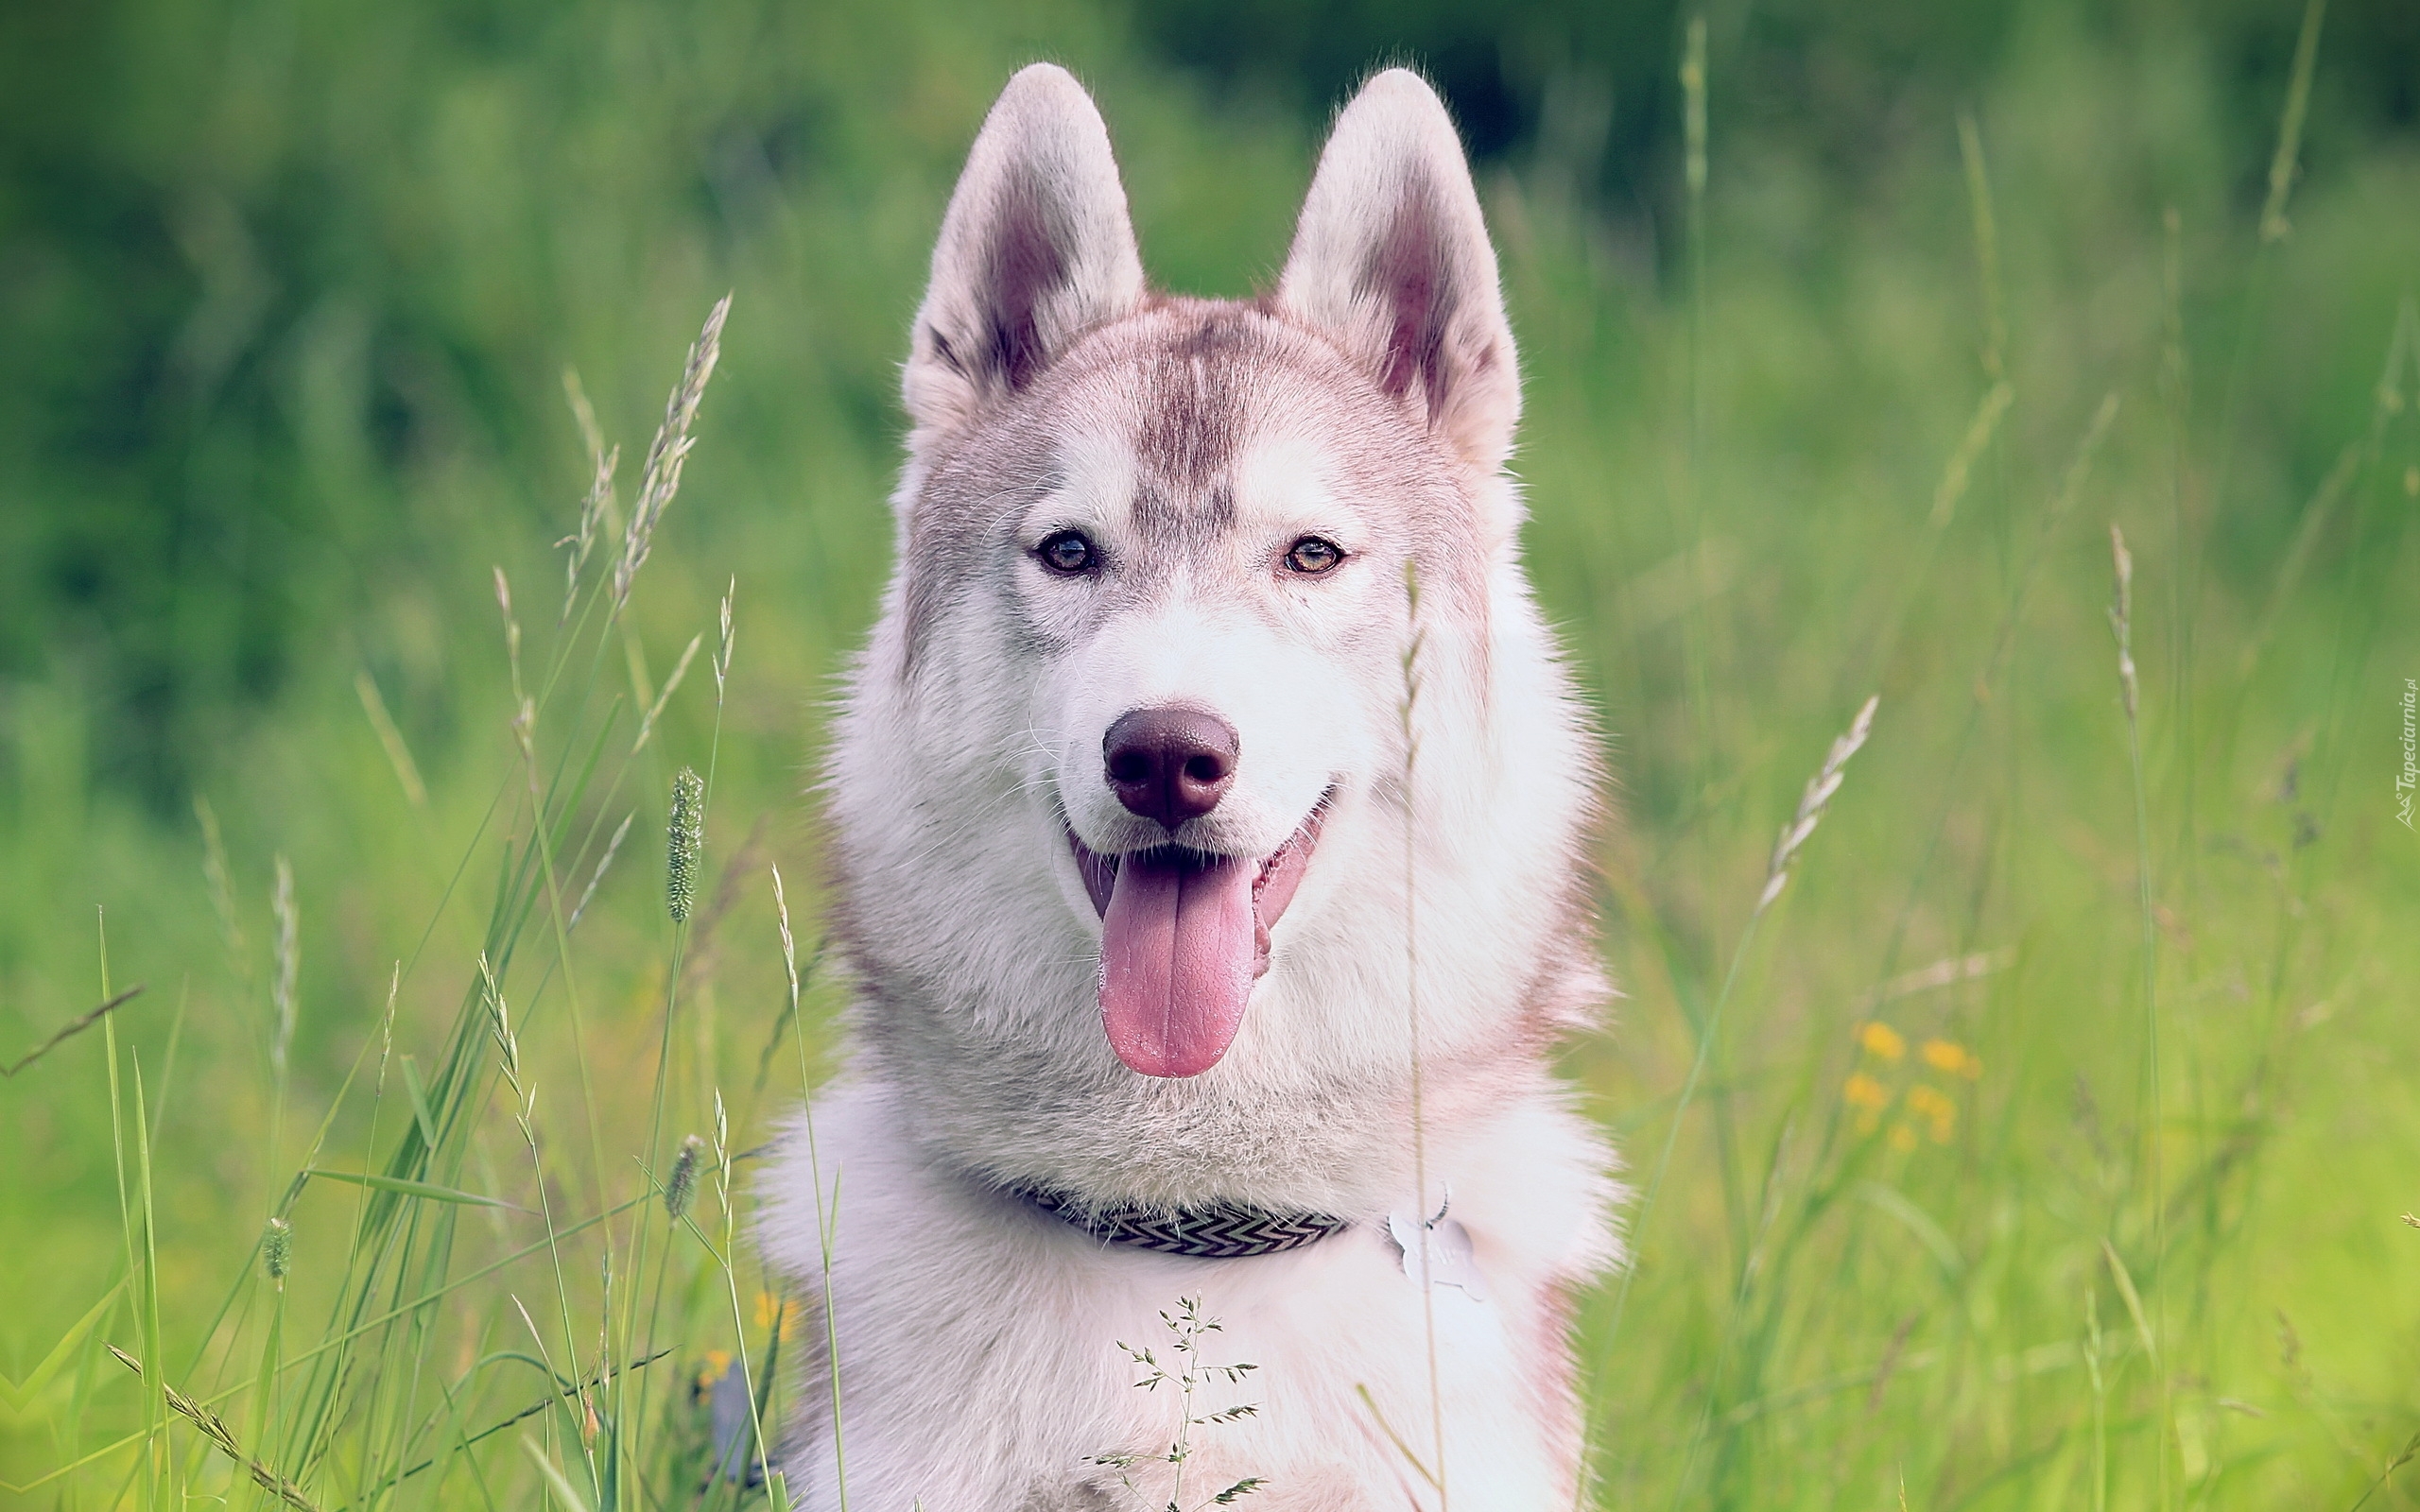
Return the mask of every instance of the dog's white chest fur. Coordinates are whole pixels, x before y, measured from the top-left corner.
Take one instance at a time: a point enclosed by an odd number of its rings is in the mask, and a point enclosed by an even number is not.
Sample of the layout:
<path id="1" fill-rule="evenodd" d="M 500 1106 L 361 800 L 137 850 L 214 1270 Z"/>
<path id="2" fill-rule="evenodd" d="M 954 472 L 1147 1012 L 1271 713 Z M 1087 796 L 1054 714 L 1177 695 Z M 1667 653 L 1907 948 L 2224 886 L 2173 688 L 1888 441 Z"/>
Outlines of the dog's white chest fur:
<path id="1" fill-rule="evenodd" d="M 853 1506 L 977 1512 L 1165 1507 L 1171 1488 L 1164 1454 L 1180 1431 L 1174 1385 L 1144 1389 L 1125 1346 L 1151 1349 L 1163 1366 L 1179 1367 L 1167 1321 L 1190 1297 L 1221 1328 L 1201 1344 L 1201 1366 L 1253 1365 L 1240 1382 L 1204 1381 L 1193 1407 L 1197 1418 L 1250 1403 L 1253 1414 L 1191 1429 L 1184 1491 L 1186 1507 L 1248 1476 L 1261 1479 L 1251 1506 L 1336 1512 L 1434 1506 L 1435 1422 L 1442 1417 L 1451 1504 L 1475 1510 L 1568 1507 L 1577 1449 L 1563 1334 L 1567 1289 L 1603 1259 L 1601 1152 L 1593 1137 L 1542 1090 L 1430 1151 L 1433 1181 L 1450 1192 L 1450 1217 L 1468 1233 L 1484 1299 L 1442 1281 L 1431 1290 L 1441 1412 L 1432 1412 L 1423 1298 L 1380 1213 L 1298 1250 L 1249 1259 L 1201 1260 L 1105 1244 L 1017 1198 L 937 1169 L 902 1138 L 906 1116 L 880 1089 L 856 1085 L 818 1108 L 817 1149 L 827 1191 L 838 1187 L 832 1297 L 839 1348 L 843 1435 L 836 1454 L 826 1400 L 814 1400 L 784 1466 L 804 1507 L 835 1509 L 843 1468 Z M 818 1223 L 802 1140 L 776 1174 L 763 1238 L 820 1292 Z"/>
<path id="2" fill-rule="evenodd" d="M 1604 992 L 1589 936 L 1588 835 L 1599 753 L 1520 566 L 1520 501 L 1506 472 L 1520 390 L 1492 250 L 1453 127 L 1426 85 L 1399 69 L 1376 76 L 1338 120 L 1276 289 L 1249 303 L 1183 300 L 1146 290 L 1105 127 L 1065 73 L 1037 65 L 1014 78 L 989 117 L 945 217 L 905 382 L 915 428 L 897 497 L 899 561 L 868 650 L 852 672 L 824 780 L 838 892 L 833 927 L 854 981 L 851 1069 L 766 1173 L 761 1242 L 804 1307 L 784 1465 L 807 1507 L 901 1512 L 1198 1507 L 1243 1480 L 1261 1509 L 1426 1508 L 1504 1509 L 1573 1505 L 1582 1438 L 1565 1325 L 1574 1295 L 1612 1262 L 1610 1156 L 1547 1070 L 1555 1037 L 1589 1022 Z M 1102 1241 L 1017 1192 L 1048 1191 L 1075 1210 L 1330 1215 L 1347 1227 L 1300 1249 L 1214 1261 Z M 1195 1363 L 1255 1368 L 1203 1381 L 1176 1485 L 1181 1392 L 1126 1351 L 1183 1373 L 1166 1321 L 1190 1306 L 1216 1322 Z M 1431 1231 L 1426 1286 L 1404 1255 Z"/>

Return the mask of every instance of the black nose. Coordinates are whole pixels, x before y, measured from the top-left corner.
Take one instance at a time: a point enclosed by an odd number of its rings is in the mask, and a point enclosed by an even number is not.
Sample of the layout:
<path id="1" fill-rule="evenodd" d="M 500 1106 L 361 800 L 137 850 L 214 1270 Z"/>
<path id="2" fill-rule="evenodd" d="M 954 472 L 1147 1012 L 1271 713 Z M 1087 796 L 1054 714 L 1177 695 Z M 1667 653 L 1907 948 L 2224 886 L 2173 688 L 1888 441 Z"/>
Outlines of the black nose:
<path id="1" fill-rule="evenodd" d="M 1240 747 L 1234 728 L 1213 715 L 1190 709 L 1160 708 L 1131 711 L 1113 724 L 1103 741 L 1104 778 L 1126 808 L 1139 816 L 1156 820 L 1172 833 L 1186 820 L 1211 812 L 1231 786 Z"/>

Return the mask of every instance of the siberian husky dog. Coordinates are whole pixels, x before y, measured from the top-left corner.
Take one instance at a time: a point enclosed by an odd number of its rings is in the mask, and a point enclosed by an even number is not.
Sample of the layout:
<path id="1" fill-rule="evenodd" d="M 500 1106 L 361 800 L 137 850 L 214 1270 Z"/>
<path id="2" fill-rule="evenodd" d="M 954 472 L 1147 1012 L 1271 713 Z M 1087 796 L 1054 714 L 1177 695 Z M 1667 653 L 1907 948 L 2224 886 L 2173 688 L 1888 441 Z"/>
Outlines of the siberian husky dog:
<path id="1" fill-rule="evenodd" d="M 807 1312 L 782 1469 L 803 1506 L 899 1512 L 1013 1512 L 1201 1504 L 1242 1481 L 1266 1512 L 1570 1508 L 1583 1470 L 1569 1321 L 1574 1292 L 1613 1261 L 1611 1156 L 1548 1070 L 1550 1047 L 1605 997 L 1591 940 L 1584 843 L 1598 802 L 1598 750 L 1519 562 L 1520 501 L 1506 470 L 1520 398 L 1495 258 L 1454 127 L 1427 84 L 1400 69 L 1375 76 L 1337 119 L 1274 290 L 1238 303 L 1149 289 L 1103 120 L 1067 72 L 1036 64 L 1012 78 L 986 121 L 946 213 L 904 377 L 913 430 L 896 499 L 897 562 L 871 644 L 850 676 L 825 777 L 839 939 L 854 978 L 851 1067 L 787 1138 L 765 1182 L 761 1241 Z M 1170 1347 L 1187 1308 L 1223 1326 L 1188 1355 Z"/>

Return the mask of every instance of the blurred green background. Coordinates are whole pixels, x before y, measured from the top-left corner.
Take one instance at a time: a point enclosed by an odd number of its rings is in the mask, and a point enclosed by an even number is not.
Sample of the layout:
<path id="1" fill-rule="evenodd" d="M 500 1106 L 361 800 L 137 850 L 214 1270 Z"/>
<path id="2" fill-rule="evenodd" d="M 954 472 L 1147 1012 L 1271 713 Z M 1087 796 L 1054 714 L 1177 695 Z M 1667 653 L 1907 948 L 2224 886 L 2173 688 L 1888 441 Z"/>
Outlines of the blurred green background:
<path id="1" fill-rule="evenodd" d="M 123 1243 L 101 1036 L 89 1031 L 0 1087 L 0 1373 L 21 1381 L 120 1272 L 156 1283 L 167 1334 L 200 1351 L 262 1221 L 403 973 L 395 1042 L 433 1040 L 475 967 L 491 799 L 517 763 L 493 564 L 542 639 L 589 464 L 563 388 L 570 369 L 633 466 L 706 307 L 735 293 L 723 360 L 613 679 L 652 691 L 735 581 L 737 648 L 720 737 L 709 869 L 735 888 L 683 1029 L 678 1092 L 694 1127 L 724 1087 L 747 1145 L 784 1104 L 759 1058 L 783 998 L 761 867 L 777 859 L 811 904 L 817 842 L 804 785 L 832 681 L 888 572 L 898 365 L 942 206 L 983 109 L 1015 65 L 1055 58 L 1095 87 L 1120 152 L 1148 268 L 1167 287 L 1240 295 L 1273 273 L 1329 111 L 1376 63 L 1426 67 L 1461 115 L 1498 242 L 1530 388 L 1522 451 L 1533 576 L 1614 740 L 1617 815 L 1601 850 L 1608 956 L 1630 997 L 1569 1067 L 1648 1177 L 1702 1041 L 1708 1069 L 1640 1238 L 1640 1272 L 1582 1308 L 1604 1504 L 2013 1506 L 2413 1504 L 2388 1467 L 2419 1422 L 2420 1103 L 2420 843 L 2394 818 L 2403 690 L 2420 672 L 2420 9 L 2403 0 L 1927 4 L 1276 3 L 309 5 L 103 0 L 0 13 L 0 1058 L 99 1000 L 104 907 L 112 984 L 147 983 L 118 1032 L 151 1074 L 160 1165 L 156 1263 Z M 658 833 L 670 767 L 705 762 L 717 712 L 702 664 L 683 682 L 636 782 L 637 836 L 584 938 L 592 1100 L 554 1108 L 574 1168 L 631 1107 L 666 969 Z M 135 1388 L 79 1362 L 52 1392 L 0 1404 L 0 1479 L 23 1484 L 142 1420 Z M 1882 715 L 1719 1019 L 1713 1009 L 1777 829 L 1831 736 L 1873 690 Z M 289 1118 L 271 1130 L 274 858 L 296 876 L 301 988 Z M 2109 622 L 2111 521 L 2135 549 L 2144 841 Z M 105 1458 L 25 1504 L 110 1504 L 140 1481 Z M 1703 23 L 1704 177 L 1693 197 L 1682 60 Z M 2078 452 L 2107 395 L 2118 407 L 2085 471 Z M 809 1040 L 828 1052 L 831 992 L 816 990 Z M 200 811 L 224 835 L 222 911 Z"/>

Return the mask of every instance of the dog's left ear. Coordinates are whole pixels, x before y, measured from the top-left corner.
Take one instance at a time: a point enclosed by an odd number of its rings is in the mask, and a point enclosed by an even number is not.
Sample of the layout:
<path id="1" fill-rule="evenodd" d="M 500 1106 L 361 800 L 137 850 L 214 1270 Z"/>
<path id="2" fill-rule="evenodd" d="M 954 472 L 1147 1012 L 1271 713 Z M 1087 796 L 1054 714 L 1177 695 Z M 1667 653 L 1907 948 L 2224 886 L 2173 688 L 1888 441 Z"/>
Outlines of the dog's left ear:
<path id="1" fill-rule="evenodd" d="M 1132 311 L 1145 286 L 1126 200 L 1104 124 L 1089 94 L 1065 69 L 1034 63 L 1011 77 L 985 121 L 946 211 L 904 378 L 906 404 L 920 432 L 943 433 L 956 429 L 986 404 L 1027 387 L 1087 329 Z"/>
<path id="2" fill-rule="evenodd" d="M 1375 75 L 1341 112 L 1320 162 L 1279 285 L 1281 302 L 1330 333 L 1387 393 L 1399 399 L 1467 460 L 1489 471 L 1500 466 L 1510 452 L 1520 402 L 1514 350 L 1498 286 L 1496 263 L 1458 134 L 1440 98 L 1420 77 L 1400 67 Z"/>

